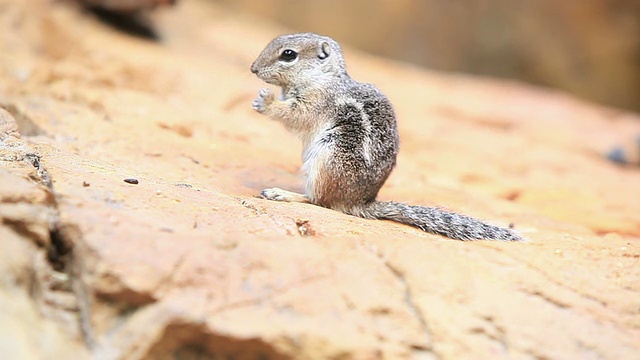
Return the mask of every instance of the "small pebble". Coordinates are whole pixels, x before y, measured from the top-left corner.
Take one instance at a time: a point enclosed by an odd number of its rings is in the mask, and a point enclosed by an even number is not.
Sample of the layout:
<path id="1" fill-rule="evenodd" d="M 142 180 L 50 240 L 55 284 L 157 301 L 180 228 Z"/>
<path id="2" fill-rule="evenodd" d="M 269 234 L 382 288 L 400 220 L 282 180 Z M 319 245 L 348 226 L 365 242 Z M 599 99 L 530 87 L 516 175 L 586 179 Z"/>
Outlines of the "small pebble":
<path id="1" fill-rule="evenodd" d="M 124 182 L 131 184 L 137 184 L 140 182 L 137 179 L 133 178 L 128 178 L 124 179 Z"/>
<path id="2" fill-rule="evenodd" d="M 89 187 L 90 185 L 91 184 L 85 181 L 83 181 L 82 186 L 85 187 Z"/>
<path id="3" fill-rule="evenodd" d="M 620 147 L 615 147 L 605 155 L 611 161 L 620 164 L 627 164 L 628 162 L 624 149 Z"/>
<path id="4" fill-rule="evenodd" d="M 302 236 L 310 236 L 315 235 L 315 232 L 309 223 L 309 220 L 305 219 L 296 219 L 295 222 L 298 229 L 299 234 Z"/>

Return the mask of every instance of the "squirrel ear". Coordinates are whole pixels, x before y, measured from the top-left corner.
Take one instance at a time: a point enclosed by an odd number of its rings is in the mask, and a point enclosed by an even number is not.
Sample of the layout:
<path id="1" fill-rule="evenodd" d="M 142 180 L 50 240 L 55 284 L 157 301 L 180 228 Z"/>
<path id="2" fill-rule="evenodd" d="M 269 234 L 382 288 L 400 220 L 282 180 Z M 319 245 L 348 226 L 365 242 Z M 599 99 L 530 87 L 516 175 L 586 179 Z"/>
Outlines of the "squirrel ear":
<path id="1" fill-rule="evenodd" d="M 318 52 L 318 58 L 324 60 L 322 59 L 326 59 L 331 54 L 331 50 L 329 45 L 327 42 L 323 42 L 320 46 Z"/>

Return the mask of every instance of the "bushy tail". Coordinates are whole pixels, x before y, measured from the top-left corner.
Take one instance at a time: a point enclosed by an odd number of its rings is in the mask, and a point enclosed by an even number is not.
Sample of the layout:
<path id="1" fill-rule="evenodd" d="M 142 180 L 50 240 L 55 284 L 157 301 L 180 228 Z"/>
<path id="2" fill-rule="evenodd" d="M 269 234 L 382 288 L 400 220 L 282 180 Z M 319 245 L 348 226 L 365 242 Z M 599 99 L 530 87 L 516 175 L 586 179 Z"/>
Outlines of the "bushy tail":
<path id="1" fill-rule="evenodd" d="M 352 215 L 373 219 L 386 219 L 417 227 L 424 231 L 442 235 L 453 239 L 464 240 L 478 240 L 482 239 L 506 241 L 519 241 L 523 240 L 521 236 L 511 230 L 487 224 L 479 220 L 463 215 L 432 207 L 415 206 L 394 202 L 382 202 L 374 201 L 355 211 Z"/>

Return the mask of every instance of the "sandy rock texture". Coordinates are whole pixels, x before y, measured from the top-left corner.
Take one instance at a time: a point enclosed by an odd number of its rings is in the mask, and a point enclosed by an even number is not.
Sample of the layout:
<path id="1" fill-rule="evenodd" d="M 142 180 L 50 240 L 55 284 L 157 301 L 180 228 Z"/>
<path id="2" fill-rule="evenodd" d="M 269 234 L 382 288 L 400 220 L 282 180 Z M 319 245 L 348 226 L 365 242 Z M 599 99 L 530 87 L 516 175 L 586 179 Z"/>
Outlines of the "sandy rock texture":
<path id="1" fill-rule="evenodd" d="M 602 154 L 613 145 L 640 131 L 640 116 L 586 103 L 565 95 L 514 83 L 425 71 L 345 49 L 351 76 L 377 84 L 395 104 L 399 117 L 402 147 L 398 166 L 379 196 L 415 204 L 438 205 L 505 225 L 511 223 L 529 239 L 528 243 L 462 242 L 450 240 L 395 223 L 359 219 L 314 206 L 271 202 L 254 197 L 262 188 L 277 186 L 299 191 L 299 142 L 279 125 L 254 113 L 249 104 L 262 84 L 247 68 L 270 38 L 285 31 L 261 21 L 234 15 L 210 1 L 183 1 L 171 10 L 152 15 L 161 41 L 153 42 L 119 32 L 67 3 L 38 0 L 0 0 L 0 193 L 0 353 L 16 359 L 413 359 L 635 359 L 640 349 L 640 170 L 608 163 Z"/>
<path id="2" fill-rule="evenodd" d="M 173 5 L 178 0 L 74 0 L 87 7 L 95 7 L 111 11 L 128 13 L 142 11 L 149 11 L 161 6 Z"/>
<path id="3" fill-rule="evenodd" d="M 640 112 L 640 0 L 591 0 L 587 2 L 544 0 L 467 0 L 463 2 L 424 0 L 389 1 L 385 0 L 269 0 L 217 0 L 235 9 L 273 20 L 297 30 L 318 32 L 341 38 L 342 42 L 373 53 L 436 69 L 522 80 L 564 90 L 590 100 Z"/>

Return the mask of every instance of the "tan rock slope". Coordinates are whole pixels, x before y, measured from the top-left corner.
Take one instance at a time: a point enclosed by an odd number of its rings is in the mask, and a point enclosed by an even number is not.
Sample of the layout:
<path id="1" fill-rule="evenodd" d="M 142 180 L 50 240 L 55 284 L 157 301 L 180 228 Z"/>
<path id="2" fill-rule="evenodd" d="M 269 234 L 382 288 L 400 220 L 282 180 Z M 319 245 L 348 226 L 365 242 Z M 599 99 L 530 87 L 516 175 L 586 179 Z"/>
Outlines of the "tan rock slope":
<path id="1" fill-rule="evenodd" d="M 458 242 L 390 222 L 362 220 L 310 205 L 267 202 L 254 196 L 267 186 L 298 189 L 299 142 L 278 125 L 253 113 L 249 104 L 262 84 L 247 71 L 250 63 L 270 38 L 285 30 L 227 12 L 210 1 L 185 1 L 153 17 L 163 41 L 153 42 L 118 32 L 68 4 L 41 0 L 1 0 L 0 5 L 0 106 L 6 110 L 0 113 L 0 354 L 9 359 L 439 359 L 637 359 L 640 352 L 640 169 L 613 166 L 600 154 L 612 145 L 640 132 L 640 116 L 578 101 L 562 94 L 512 83 L 429 72 L 345 50 L 352 77 L 377 84 L 393 101 L 399 115 L 402 147 L 398 167 L 382 191 L 381 198 L 445 207 L 506 225 L 511 223 L 531 241 L 527 243 Z"/>

